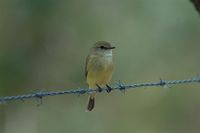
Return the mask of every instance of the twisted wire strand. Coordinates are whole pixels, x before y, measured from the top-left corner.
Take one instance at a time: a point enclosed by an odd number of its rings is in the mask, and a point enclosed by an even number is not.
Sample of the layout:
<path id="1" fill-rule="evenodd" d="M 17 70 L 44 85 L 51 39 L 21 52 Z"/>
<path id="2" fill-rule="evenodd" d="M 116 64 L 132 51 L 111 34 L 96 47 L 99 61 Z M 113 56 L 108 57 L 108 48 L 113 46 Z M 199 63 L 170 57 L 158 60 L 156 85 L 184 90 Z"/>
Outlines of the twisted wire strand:
<path id="1" fill-rule="evenodd" d="M 180 80 L 162 80 L 161 78 L 159 82 L 137 83 L 126 85 L 120 82 L 120 81 L 116 83 L 116 85 L 112 87 L 108 86 L 107 86 L 103 88 L 99 87 L 92 89 L 87 88 L 73 89 L 62 91 L 43 91 L 32 93 L 20 95 L 12 96 L 8 96 L 0 97 L 0 103 L 4 103 L 8 101 L 17 100 L 23 100 L 33 98 L 37 98 L 42 99 L 43 97 L 50 96 L 60 95 L 67 94 L 79 94 L 77 95 L 85 94 L 89 94 L 93 92 L 101 93 L 102 92 L 108 92 L 108 93 L 112 91 L 113 90 L 119 90 L 134 89 L 144 87 L 155 87 L 157 86 L 170 87 L 170 85 L 185 84 L 200 83 L 200 76 L 199 76 L 191 78 Z"/>

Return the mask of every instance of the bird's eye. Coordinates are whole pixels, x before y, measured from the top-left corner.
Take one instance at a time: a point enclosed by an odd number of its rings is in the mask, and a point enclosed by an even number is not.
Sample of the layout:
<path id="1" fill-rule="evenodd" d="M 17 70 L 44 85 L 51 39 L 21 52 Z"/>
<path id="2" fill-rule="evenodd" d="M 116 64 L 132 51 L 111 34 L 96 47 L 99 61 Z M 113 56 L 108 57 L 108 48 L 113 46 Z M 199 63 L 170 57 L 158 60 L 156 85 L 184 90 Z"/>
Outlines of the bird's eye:
<path id="1" fill-rule="evenodd" d="M 100 46 L 101 49 L 105 49 L 105 47 L 104 46 Z"/>

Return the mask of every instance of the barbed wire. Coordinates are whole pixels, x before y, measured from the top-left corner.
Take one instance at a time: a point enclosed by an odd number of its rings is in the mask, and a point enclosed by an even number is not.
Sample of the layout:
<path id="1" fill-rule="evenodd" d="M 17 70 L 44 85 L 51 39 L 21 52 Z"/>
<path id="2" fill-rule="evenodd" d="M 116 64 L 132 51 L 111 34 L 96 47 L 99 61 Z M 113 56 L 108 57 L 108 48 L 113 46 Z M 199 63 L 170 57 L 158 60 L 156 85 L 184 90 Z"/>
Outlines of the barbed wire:
<path id="1" fill-rule="evenodd" d="M 121 82 L 121 81 L 116 82 L 116 85 L 112 87 L 106 85 L 106 87 L 103 87 L 103 88 L 97 85 L 97 88 L 91 89 L 87 88 L 73 89 L 62 91 L 41 91 L 33 93 L 26 94 L 13 96 L 8 96 L 0 97 L 0 103 L 6 103 L 7 101 L 18 100 L 22 100 L 33 98 L 38 98 L 42 100 L 43 97 L 50 96 L 60 95 L 67 94 L 79 94 L 77 95 L 85 94 L 89 94 L 93 92 L 99 93 L 104 92 L 108 92 L 108 93 L 114 90 L 117 90 L 124 91 L 127 89 L 134 89 L 144 87 L 154 87 L 158 86 L 167 87 L 171 87 L 171 85 L 183 84 L 200 83 L 200 76 L 181 80 L 164 80 L 160 79 L 160 81 L 156 82 L 138 83 L 137 83 L 126 85 L 122 83 Z"/>

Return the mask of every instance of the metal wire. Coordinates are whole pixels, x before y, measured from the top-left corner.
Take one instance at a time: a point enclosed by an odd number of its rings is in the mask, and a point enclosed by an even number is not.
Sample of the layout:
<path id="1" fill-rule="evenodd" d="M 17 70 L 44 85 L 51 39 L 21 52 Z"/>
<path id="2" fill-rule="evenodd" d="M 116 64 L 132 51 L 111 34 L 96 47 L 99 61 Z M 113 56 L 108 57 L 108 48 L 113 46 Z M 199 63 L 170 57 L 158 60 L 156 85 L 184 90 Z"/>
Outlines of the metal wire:
<path id="1" fill-rule="evenodd" d="M 33 98 L 37 98 L 42 99 L 43 97 L 50 96 L 60 95 L 67 94 L 79 94 L 77 95 L 85 94 L 89 94 L 93 92 L 101 93 L 102 92 L 108 92 L 108 93 L 114 90 L 123 90 L 125 91 L 127 89 L 134 89 L 144 87 L 157 87 L 155 86 L 169 87 L 172 85 L 183 84 L 200 83 L 200 76 L 199 76 L 191 78 L 180 80 L 162 80 L 161 78 L 159 82 L 137 83 L 126 85 L 120 82 L 121 81 L 117 82 L 115 86 L 111 87 L 107 85 L 106 87 L 102 88 L 97 85 L 97 88 L 92 89 L 86 88 L 76 89 L 72 89 L 64 91 L 43 91 L 32 93 L 20 95 L 12 96 L 8 96 L 0 97 L 0 103 L 6 103 L 7 101 L 18 100 L 23 100 Z"/>

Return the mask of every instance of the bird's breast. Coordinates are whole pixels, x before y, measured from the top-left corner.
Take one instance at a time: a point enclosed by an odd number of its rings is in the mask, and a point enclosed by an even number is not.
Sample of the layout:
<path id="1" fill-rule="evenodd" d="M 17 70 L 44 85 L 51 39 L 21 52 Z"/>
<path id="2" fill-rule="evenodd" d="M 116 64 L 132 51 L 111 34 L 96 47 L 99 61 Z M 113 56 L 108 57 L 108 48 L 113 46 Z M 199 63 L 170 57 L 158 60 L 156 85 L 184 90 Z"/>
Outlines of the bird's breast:
<path id="1" fill-rule="evenodd" d="M 108 57 L 95 57 L 91 59 L 91 67 L 98 70 L 104 70 L 109 69 L 109 67 L 113 65 L 112 58 L 112 56 Z"/>
<path id="2" fill-rule="evenodd" d="M 112 56 L 108 57 L 96 57 L 90 58 L 90 61 L 88 63 L 88 71 L 87 80 L 88 84 L 93 84 L 93 85 L 97 84 L 101 85 L 106 84 L 108 83 L 112 75 L 113 69 L 113 67 Z"/>

